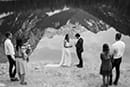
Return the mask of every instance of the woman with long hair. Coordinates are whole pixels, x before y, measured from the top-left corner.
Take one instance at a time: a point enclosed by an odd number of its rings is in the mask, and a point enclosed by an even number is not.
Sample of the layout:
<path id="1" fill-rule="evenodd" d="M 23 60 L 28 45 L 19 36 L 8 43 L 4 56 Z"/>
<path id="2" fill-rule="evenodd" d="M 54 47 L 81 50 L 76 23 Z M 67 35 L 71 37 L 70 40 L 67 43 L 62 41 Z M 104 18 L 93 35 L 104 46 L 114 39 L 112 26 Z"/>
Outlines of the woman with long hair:
<path id="1" fill-rule="evenodd" d="M 110 50 L 108 44 L 103 44 L 102 53 L 100 55 L 101 60 L 102 64 L 101 62 L 100 74 L 102 75 L 103 79 L 103 85 L 101 86 L 105 87 L 109 87 L 108 86 L 110 80 L 110 76 L 112 73 L 112 65 L 111 58 L 112 60 L 112 55 L 110 55 Z"/>
<path id="2" fill-rule="evenodd" d="M 64 40 L 64 44 L 62 56 L 62 61 L 61 59 L 60 65 L 67 66 L 71 66 L 71 54 L 70 49 L 72 46 L 70 43 L 70 39 L 69 34 L 66 34 Z"/>
<path id="3" fill-rule="evenodd" d="M 25 79 L 26 69 L 24 68 L 26 68 L 25 64 L 26 66 L 26 62 L 27 54 L 26 54 L 23 44 L 24 46 L 23 40 L 20 38 L 19 37 L 16 41 L 16 70 L 18 74 L 20 81 L 21 86 L 22 85 L 26 85 L 28 83 L 24 81 L 26 80 Z"/>
<path id="4" fill-rule="evenodd" d="M 70 39 L 69 34 L 66 34 L 64 40 L 62 52 L 62 55 L 61 60 L 59 64 L 48 64 L 44 67 L 54 67 L 67 66 L 71 66 L 71 54 L 70 49 L 72 46 L 70 43 Z"/>

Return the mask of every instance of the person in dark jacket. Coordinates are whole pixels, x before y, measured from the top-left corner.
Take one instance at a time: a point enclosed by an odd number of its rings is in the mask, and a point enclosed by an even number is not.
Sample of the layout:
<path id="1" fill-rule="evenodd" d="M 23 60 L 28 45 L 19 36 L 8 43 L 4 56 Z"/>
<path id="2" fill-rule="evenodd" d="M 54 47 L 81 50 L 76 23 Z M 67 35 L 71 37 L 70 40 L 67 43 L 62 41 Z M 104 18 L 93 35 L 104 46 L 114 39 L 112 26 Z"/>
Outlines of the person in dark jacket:
<path id="1" fill-rule="evenodd" d="M 79 59 L 79 64 L 77 66 L 78 68 L 82 68 L 83 67 L 83 63 L 82 54 L 84 50 L 83 49 L 83 39 L 81 38 L 79 33 L 78 32 L 75 36 L 78 40 L 75 46 L 76 46 L 76 49 L 77 55 Z"/>

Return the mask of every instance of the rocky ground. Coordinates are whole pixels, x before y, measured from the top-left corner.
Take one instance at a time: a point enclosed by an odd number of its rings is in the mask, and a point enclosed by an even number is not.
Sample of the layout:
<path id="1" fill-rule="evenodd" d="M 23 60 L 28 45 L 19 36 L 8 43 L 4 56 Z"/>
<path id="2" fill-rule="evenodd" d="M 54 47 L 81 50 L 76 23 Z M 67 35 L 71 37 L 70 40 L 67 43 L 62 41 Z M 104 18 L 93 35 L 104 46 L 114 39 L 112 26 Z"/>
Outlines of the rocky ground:
<path id="1" fill-rule="evenodd" d="M 95 72 L 92 72 L 90 71 L 88 66 L 83 66 L 85 67 L 81 69 L 74 67 L 76 66 L 68 67 L 50 68 L 45 67 L 44 68 L 45 64 L 40 62 L 36 63 L 30 63 L 32 62 L 28 63 L 27 77 L 26 79 L 28 83 L 28 85 L 26 86 L 22 86 L 18 83 L 20 82 L 11 82 L 9 81 L 8 72 L 8 63 L 4 64 L 0 64 L 0 82 L 0 87 L 100 87 L 101 83 L 102 85 L 102 80 L 100 75 L 94 71 Z M 113 87 L 129 87 L 130 85 L 130 67 L 126 67 L 128 68 L 123 69 L 122 68 L 121 75 L 120 81 L 118 86 L 110 86 Z M 5 86 L 2 86 L 1 84 L 5 84 Z"/>

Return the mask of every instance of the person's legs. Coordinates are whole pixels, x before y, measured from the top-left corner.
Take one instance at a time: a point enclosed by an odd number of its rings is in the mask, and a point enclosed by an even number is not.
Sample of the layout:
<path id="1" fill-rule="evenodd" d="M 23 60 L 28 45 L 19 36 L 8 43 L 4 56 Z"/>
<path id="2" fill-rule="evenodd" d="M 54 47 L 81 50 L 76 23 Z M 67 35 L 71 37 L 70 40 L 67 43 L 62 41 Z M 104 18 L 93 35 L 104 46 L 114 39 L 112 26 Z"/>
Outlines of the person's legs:
<path id="1" fill-rule="evenodd" d="M 112 85 L 112 81 L 113 75 L 111 73 L 110 78 L 109 85 Z"/>
<path id="2" fill-rule="evenodd" d="M 16 60 L 15 62 L 12 58 L 12 62 L 14 69 L 14 71 L 12 73 L 13 78 L 15 78 L 16 72 Z"/>
<path id="3" fill-rule="evenodd" d="M 78 66 L 83 67 L 83 63 L 82 56 L 82 52 L 78 52 L 77 50 L 78 59 L 79 57 L 79 62 Z"/>
<path id="4" fill-rule="evenodd" d="M 108 87 L 110 79 L 110 75 L 107 75 L 106 87 Z"/>
<path id="5" fill-rule="evenodd" d="M 21 75 L 21 80 L 20 84 L 23 85 L 27 85 L 27 82 L 25 82 L 25 74 L 21 74 L 20 77 Z"/>
<path id="6" fill-rule="evenodd" d="M 19 79 L 15 78 L 16 72 L 16 61 L 14 61 L 10 55 L 6 56 L 8 57 L 9 63 L 9 70 L 10 80 L 13 81 L 19 81 L 17 80 Z M 14 67 L 14 71 L 13 69 Z"/>
<path id="7" fill-rule="evenodd" d="M 21 76 L 20 74 L 21 78 L 20 84 L 22 85 L 26 85 L 28 83 L 26 82 L 25 81 L 25 72 L 26 74 L 25 69 L 25 63 L 26 61 L 21 59 L 20 62 L 20 72 Z"/>
<path id="8" fill-rule="evenodd" d="M 111 73 L 109 83 L 109 85 L 113 85 L 112 84 L 113 75 L 111 71 Z M 112 64 L 112 71 L 114 67 L 115 67 L 115 61 L 116 63 L 115 59 Z"/>
<path id="9" fill-rule="evenodd" d="M 71 53 L 72 52 L 68 51 L 68 66 L 71 66 L 72 64 L 72 63 L 71 60 L 72 62 L 71 57 Z"/>
<path id="10" fill-rule="evenodd" d="M 121 60 L 121 58 L 116 60 L 117 62 L 116 67 L 115 65 L 116 71 L 116 77 L 114 83 L 114 85 L 117 85 L 118 83 L 118 81 L 120 77 L 120 66 L 122 58 Z"/>
<path id="11" fill-rule="evenodd" d="M 103 84 L 100 86 L 103 87 L 105 86 L 105 75 L 102 75 L 102 78 Z"/>
<path id="12" fill-rule="evenodd" d="M 10 55 L 7 56 L 9 63 L 9 73 L 10 79 L 13 79 L 13 73 L 12 75 L 13 70 L 12 72 L 13 68 L 13 63 Z"/>
<path id="13" fill-rule="evenodd" d="M 105 85 L 105 76 L 103 74 L 103 85 Z"/>
<path id="14" fill-rule="evenodd" d="M 21 83 L 25 82 L 24 81 L 24 74 L 20 74 L 21 80 L 20 84 Z"/>
<path id="15" fill-rule="evenodd" d="M 20 81 L 21 79 L 21 74 L 19 73 L 18 73 Z"/>

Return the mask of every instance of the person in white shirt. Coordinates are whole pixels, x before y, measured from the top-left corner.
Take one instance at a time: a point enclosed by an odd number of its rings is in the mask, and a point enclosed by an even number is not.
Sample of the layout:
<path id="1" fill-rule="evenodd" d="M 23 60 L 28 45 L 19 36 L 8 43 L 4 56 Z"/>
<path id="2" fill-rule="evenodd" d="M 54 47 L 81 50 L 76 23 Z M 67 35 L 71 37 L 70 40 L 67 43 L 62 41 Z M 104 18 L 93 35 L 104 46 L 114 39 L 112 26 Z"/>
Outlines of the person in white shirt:
<path id="1" fill-rule="evenodd" d="M 17 80 L 19 79 L 15 78 L 16 72 L 16 66 L 15 55 L 14 57 L 15 53 L 15 50 L 13 45 L 11 41 L 12 37 L 12 34 L 9 32 L 5 34 L 6 38 L 6 39 L 4 43 L 4 48 L 6 57 L 7 56 L 9 63 L 9 72 L 10 80 L 13 81 L 19 81 Z M 14 68 L 14 69 L 13 70 L 13 68 Z"/>
<path id="2" fill-rule="evenodd" d="M 113 84 L 116 85 L 118 85 L 118 81 L 120 77 L 120 65 L 122 61 L 122 59 L 125 49 L 125 43 L 122 41 L 121 40 L 122 35 L 119 33 L 118 32 L 115 36 L 115 38 L 116 42 L 112 45 L 112 52 L 113 56 L 112 69 L 115 67 L 116 72 L 116 76 L 115 80 Z M 110 77 L 110 85 L 112 85 L 112 74 Z"/>

